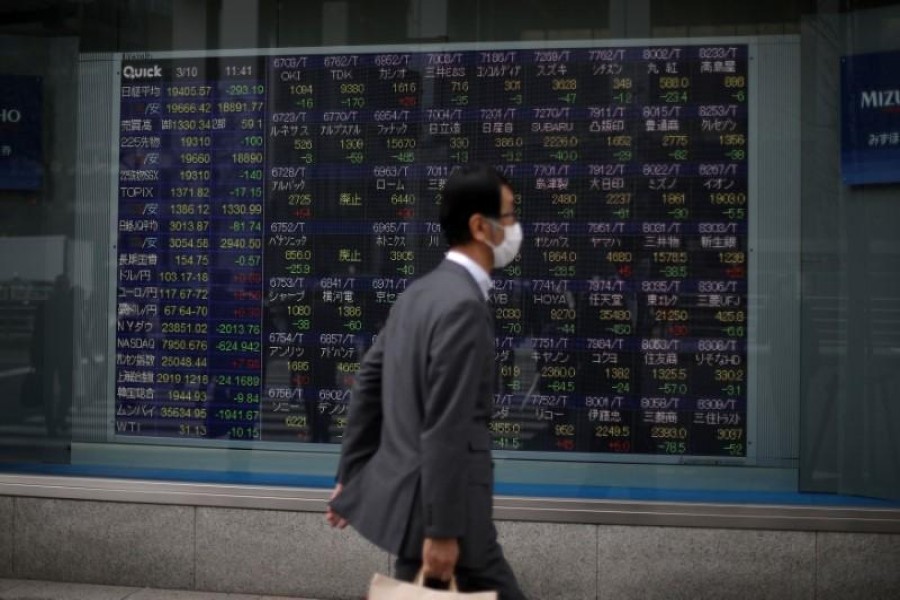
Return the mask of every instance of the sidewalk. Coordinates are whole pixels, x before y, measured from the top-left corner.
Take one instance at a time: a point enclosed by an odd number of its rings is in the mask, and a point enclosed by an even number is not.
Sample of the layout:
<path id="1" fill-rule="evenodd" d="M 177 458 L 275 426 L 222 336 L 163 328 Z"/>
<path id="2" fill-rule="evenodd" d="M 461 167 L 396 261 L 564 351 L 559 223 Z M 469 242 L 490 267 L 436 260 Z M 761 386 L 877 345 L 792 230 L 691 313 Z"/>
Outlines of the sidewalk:
<path id="1" fill-rule="evenodd" d="M 7 579 L 0 578 L 0 600 L 209 600 L 305 600 L 300 598 L 293 598 L 282 596 L 267 596 L 205 592 L 112 586 L 27 580 Z"/>

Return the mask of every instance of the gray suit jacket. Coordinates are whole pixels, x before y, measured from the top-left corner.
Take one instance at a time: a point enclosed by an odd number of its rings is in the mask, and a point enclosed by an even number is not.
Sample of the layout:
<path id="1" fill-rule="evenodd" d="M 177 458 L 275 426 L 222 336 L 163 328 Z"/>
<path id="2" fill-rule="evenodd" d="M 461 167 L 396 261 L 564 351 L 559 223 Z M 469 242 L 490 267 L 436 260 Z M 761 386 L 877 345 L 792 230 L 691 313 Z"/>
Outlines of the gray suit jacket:
<path id="1" fill-rule="evenodd" d="M 490 310 L 473 278 L 461 265 L 445 260 L 434 270 L 412 284 L 396 301 L 385 325 L 362 362 L 358 373 L 344 437 L 338 477 L 345 489 L 330 505 L 367 539 L 391 553 L 411 558 L 420 557 L 423 537 L 460 538 L 460 566 L 479 565 L 494 533 L 492 518 L 492 484 L 491 439 L 489 429 L 494 383 L 494 330 Z"/>

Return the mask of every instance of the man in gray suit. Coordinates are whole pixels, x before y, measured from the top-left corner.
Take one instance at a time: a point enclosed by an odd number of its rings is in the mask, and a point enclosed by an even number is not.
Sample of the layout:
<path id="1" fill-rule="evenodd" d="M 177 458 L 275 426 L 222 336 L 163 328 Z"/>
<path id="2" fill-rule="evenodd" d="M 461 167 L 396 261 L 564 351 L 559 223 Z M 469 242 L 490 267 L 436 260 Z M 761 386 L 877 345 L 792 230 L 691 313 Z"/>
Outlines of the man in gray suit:
<path id="1" fill-rule="evenodd" d="M 504 266 L 515 259 L 523 234 L 515 215 L 513 193 L 508 183 L 491 168 L 483 165 L 468 165 L 453 171 L 444 188 L 439 222 L 451 250 L 437 268 L 409 286 L 393 305 L 387 322 L 361 363 L 356 379 L 338 472 L 338 482 L 326 516 L 331 525 L 341 527 L 349 523 L 368 540 L 397 556 L 396 576 L 411 581 L 422 568 L 426 577 L 447 582 L 455 574 L 460 591 L 497 590 L 501 600 L 525 599 L 498 543 L 492 519 L 493 470 L 489 427 L 495 378 L 493 317 L 487 303 L 491 268 Z"/>

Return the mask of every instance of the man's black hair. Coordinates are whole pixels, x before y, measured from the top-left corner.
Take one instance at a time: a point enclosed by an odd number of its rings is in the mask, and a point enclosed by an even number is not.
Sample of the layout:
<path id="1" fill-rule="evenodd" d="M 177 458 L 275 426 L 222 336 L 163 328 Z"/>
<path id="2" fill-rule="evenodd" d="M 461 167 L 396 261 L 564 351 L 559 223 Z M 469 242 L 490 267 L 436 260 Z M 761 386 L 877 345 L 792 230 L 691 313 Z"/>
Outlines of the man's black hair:
<path id="1" fill-rule="evenodd" d="M 501 207 L 501 189 L 505 186 L 510 187 L 508 180 L 486 164 L 474 163 L 459 167 L 451 173 L 443 189 L 440 213 L 440 223 L 444 236 L 450 247 L 466 243 L 472 240 L 469 228 L 469 220 L 473 214 L 481 214 L 487 217 L 499 219 Z"/>

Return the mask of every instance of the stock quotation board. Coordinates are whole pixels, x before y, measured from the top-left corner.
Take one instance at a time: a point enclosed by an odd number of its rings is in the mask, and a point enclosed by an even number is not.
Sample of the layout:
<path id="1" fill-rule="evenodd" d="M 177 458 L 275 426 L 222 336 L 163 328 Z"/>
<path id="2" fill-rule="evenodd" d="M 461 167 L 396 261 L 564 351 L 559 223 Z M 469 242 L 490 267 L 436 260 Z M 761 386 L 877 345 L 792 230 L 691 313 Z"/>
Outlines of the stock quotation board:
<path id="1" fill-rule="evenodd" d="M 493 164 L 512 182 L 525 239 L 519 259 L 496 274 L 490 302 L 495 315 L 497 384 L 491 428 L 497 450 L 745 457 L 747 445 L 748 47 L 743 45 L 672 45 L 645 47 L 401 51 L 193 57 L 123 57 L 120 76 L 116 302 L 115 434 L 121 436 L 193 438 L 273 442 L 339 443 L 347 418 L 353 375 L 396 298 L 414 278 L 436 266 L 446 250 L 438 222 L 440 190 L 455 165 L 477 160 Z"/>

